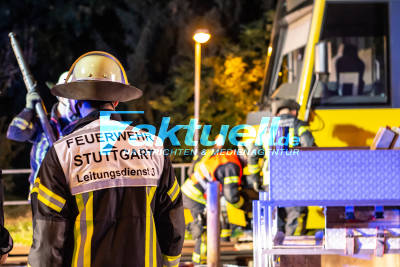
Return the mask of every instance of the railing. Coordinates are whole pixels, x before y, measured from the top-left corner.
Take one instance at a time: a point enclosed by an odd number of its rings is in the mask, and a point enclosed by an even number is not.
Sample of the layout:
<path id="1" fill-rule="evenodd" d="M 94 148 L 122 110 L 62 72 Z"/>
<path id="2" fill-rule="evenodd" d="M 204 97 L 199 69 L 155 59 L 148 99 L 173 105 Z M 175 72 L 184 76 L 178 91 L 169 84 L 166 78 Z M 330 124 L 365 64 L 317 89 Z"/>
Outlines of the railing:
<path id="1" fill-rule="evenodd" d="M 180 185 L 182 185 L 187 176 L 187 171 L 188 169 L 191 165 L 191 163 L 173 163 L 172 165 L 174 169 L 179 171 L 175 172 L 179 181 Z M 3 175 L 24 174 L 29 174 L 31 173 L 31 169 L 3 169 L 2 172 Z M 27 200 L 18 200 L 14 201 L 4 201 L 4 206 L 11 206 L 24 205 L 28 205 L 31 203 Z"/>

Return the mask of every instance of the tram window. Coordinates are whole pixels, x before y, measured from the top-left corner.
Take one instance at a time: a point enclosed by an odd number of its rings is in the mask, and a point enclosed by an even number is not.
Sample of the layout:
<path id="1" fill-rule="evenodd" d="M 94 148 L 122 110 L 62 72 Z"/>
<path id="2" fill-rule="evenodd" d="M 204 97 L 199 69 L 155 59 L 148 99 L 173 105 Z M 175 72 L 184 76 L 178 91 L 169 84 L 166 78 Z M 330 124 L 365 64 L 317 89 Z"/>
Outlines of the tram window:
<path id="1" fill-rule="evenodd" d="M 277 84 L 276 88 L 277 88 L 278 92 L 275 96 L 279 97 L 295 99 L 297 94 L 297 90 L 299 82 L 301 75 L 301 71 L 303 62 L 304 50 L 304 46 L 288 53 L 282 57 L 282 61 L 280 67 L 278 75 Z"/>
<path id="2" fill-rule="evenodd" d="M 331 47 L 330 70 L 329 77 L 325 77 L 324 82 L 319 82 L 316 93 L 313 99 L 314 105 L 321 106 L 343 106 L 366 105 L 382 105 L 389 104 L 388 81 L 388 13 L 387 4 L 383 3 L 365 4 L 351 4 L 338 3 L 327 5 L 325 17 L 325 22 L 323 26 L 321 39 L 329 43 Z"/>

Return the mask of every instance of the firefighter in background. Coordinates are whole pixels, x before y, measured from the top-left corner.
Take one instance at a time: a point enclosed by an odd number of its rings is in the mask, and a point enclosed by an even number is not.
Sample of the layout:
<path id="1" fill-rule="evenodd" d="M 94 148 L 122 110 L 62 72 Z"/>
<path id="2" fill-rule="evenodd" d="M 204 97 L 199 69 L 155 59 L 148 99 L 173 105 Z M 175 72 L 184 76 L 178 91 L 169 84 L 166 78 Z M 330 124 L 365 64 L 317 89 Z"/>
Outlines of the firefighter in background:
<path id="1" fill-rule="evenodd" d="M 272 108 L 272 113 L 276 116 L 280 117 L 279 126 L 282 127 L 288 127 L 288 132 L 289 136 L 294 136 L 299 137 L 299 147 L 310 147 L 315 145 L 314 138 L 310 131 L 307 123 L 298 119 L 297 120 L 298 111 L 300 107 L 296 101 L 288 99 L 279 99 L 273 101 L 271 106 Z M 285 233 L 285 235 L 302 235 L 306 234 L 306 225 L 307 207 L 286 207 L 284 208 L 278 208 L 278 230 Z M 289 149 L 294 147 L 291 142 L 293 139 L 289 137 Z"/>
<path id="2" fill-rule="evenodd" d="M 295 136 L 299 138 L 299 147 L 309 147 L 315 145 L 314 138 L 310 131 L 307 123 L 297 119 L 297 114 L 300 107 L 294 100 L 284 99 L 275 99 L 271 105 L 273 116 L 280 116 L 279 127 L 289 127 L 289 136 Z M 259 159 L 268 156 L 267 150 L 269 149 L 267 141 L 265 141 L 262 146 L 256 146 L 252 143 L 246 143 L 249 153 L 247 169 L 248 175 L 248 180 L 251 185 L 253 185 L 254 190 L 258 191 L 261 187 L 261 179 L 260 175 L 261 169 Z M 289 148 L 294 148 L 293 144 L 289 143 Z M 264 148 L 264 154 L 259 152 Z M 290 139 L 291 142 L 294 139 Z"/>
<path id="3" fill-rule="evenodd" d="M 244 173 L 246 181 L 246 188 L 253 190 L 258 193 L 261 188 L 261 175 L 260 159 L 262 159 L 264 155 L 264 150 L 260 147 L 255 146 L 254 140 L 248 140 L 244 142 L 244 146 L 242 150 L 247 154 L 247 164 L 244 169 Z"/>
<path id="4" fill-rule="evenodd" d="M 205 196 L 207 181 L 212 180 L 218 180 L 221 184 L 224 199 L 236 208 L 245 209 L 249 209 L 251 205 L 246 201 L 247 197 L 240 190 L 240 185 L 243 167 L 245 163 L 245 159 L 232 150 L 231 152 L 217 153 L 204 162 L 199 165 L 198 171 L 195 171 L 189 179 L 187 179 L 182 187 L 184 208 L 189 209 L 194 220 L 191 224 L 191 229 L 192 235 L 195 240 L 195 245 L 192 260 L 195 264 L 204 264 L 206 261 L 206 202 Z M 229 227 L 229 223 L 224 219 L 221 224 L 221 237 L 226 239 L 230 237 L 232 231 Z"/>
<path id="5" fill-rule="evenodd" d="M 300 147 L 310 147 L 315 145 L 314 138 L 310 131 L 307 123 L 298 119 L 297 120 L 298 111 L 300 107 L 296 101 L 289 99 L 278 99 L 273 101 L 271 105 L 272 109 L 272 115 L 280 117 L 279 126 L 282 127 L 289 127 L 289 136 L 295 136 L 299 137 L 300 141 Z M 293 145 L 289 143 L 289 147 L 293 148 Z"/>
<path id="6" fill-rule="evenodd" d="M 82 117 L 74 126 L 70 133 L 59 140 L 51 147 L 42 163 L 31 194 L 32 202 L 36 202 L 37 209 L 33 210 L 34 231 L 33 242 L 28 259 L 28 264 L 33 267 L 40 266 L 169 266 L 178 267 L 185 229 L 182 199 L 182 195 L 169 157 L 164 155 L 161 141 L 152 134 L 122 123 L 111 116 L 100 122 L 100 111 L 113 112 L 119 101 L 127 101 L 141 97 L 142 91 L 128 84 L 125 71 L 119 61 L 110 54 L 94 50 L 79 57 L 72 66 L 69 73 L 71 80 L 52 89 L 52 93 L 59 96 L 78 100 L 77 105 Z M 119 137 L 113 138 L 117 133 Z"/>
<path id="7" fill-rule="evenodd" d="M 49 148 L 49 144 L 39 120 L 36 116 L 34 109 L 36 103 L 42 101 L 39 95 L 36 91 L 27 92 L 26 101 L 26 106 L 12 121 L 9 126 L 7 133 L 7 138 L 15 141 L 22 142 L 28 141 L 32 143 L 30 158 L 31 173 L 29 177 L 30 186 L 32 186 L 39 170 L 40 165 Z M 52 108 L 49 122 L 57 139 L 59 139 L 63 134 L 64 129 L 79 117 L 75 106 L 75 102 L 74 100 L 58 97 L 58 101 Z M 68 72 L 64 72 L 59 78 L 57 84 L 64 83 Z"/>
<path id="8" fill-rule="evenodd" d="M 294 136 L 299 138 L 299 147 L 306 147 L 315 146 L 314 138 L 306 122 L 297 119 L 297 114 L 300 107 L 296 101 L 288 99 L 276 99 L 271 103 L 272 115 L 280 117 L 279 126 L 281 128 L 288 128 L 288 132 L 289 136 Z M 307 207 L 287 207 L 278 209 L 278 230 L 288 235 L 298 235 L 306 233 L 306 223 Z M 260 158 L 264 157 L 263 172 L 267 172 L 268 167 L 267 152 L 269 149 L 267 141 L 263 142 L 263 147 L 253 146 L 252 150 L 249 154 L 248 165 L 248 179 L 255 190 L 261 189 L 261 179 L 260 174 L 261 170 L 259 162 Z M 294 138 L 289 138 L 289 148 L 294 148 L 293 142 Z M 265 153 L 257 153 L 260 149 L 264 149 Z"/>

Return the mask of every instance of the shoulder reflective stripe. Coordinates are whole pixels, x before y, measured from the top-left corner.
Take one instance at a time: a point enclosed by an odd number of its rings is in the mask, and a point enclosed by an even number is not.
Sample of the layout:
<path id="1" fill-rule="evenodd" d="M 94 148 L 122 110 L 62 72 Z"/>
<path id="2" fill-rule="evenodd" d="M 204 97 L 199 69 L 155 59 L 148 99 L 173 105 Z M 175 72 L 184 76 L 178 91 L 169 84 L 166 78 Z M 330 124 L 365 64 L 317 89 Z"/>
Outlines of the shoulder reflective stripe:
<path id="1" fill-rule="evenodd" d="M 156 245 L 156 236 L 154 220 L 151 207 L 151 203 L 155 192 L 156 191 L 156 187 L 146 187 L 146 227 L 145 232 L 146 230 L 145 237 L 145 267 L 157 267 Z"/>
<path id="2" fill-rule="evenodd" d="M 28 126 L 29 124 L 26 120 L 19 117 L 15 117 L 17 118 L 14 118 L 13 122 L 17 122 L 20 123 L 25 126 Z"/>
<path id="3" fill-rule="evenodd" d="M 239 208 L 244 204 L 244 198 L 241 196 L 238 202 L 233 204 L 231 203 L 234 207 Z"/>
<path id="4" fill-rule="evenodd" d="M 176 199 L 180 191 L 180 187 L 177 181 L 176 177 L 175 176 L 173 187 L 172 185 L 171 189 L 167 192 L 169 196 L 170 197 L 172 202 Z"/>
<path id="5" fill-rule="evenodd" d="M 195 201 L 205 205 L 206 203 L 206 201 L 204 197 L 202 192 L 195 187 L 193 182 L 191 179 L 187 179 L 183 185 L 182 187 L 182 191 L 186 196 Z"/>
<path id="6" fill-rule="evenodd" d="M 17 121 L 18 122 L 13 122 L 12 125 L 13 126 L 18 128 L 23 131 L 27 129 L 28 127 L 28 126 L 23 125 Z M 32 126 L 33 125 L 29 125 L 30 127 L 28 128 L 32 129 Z"/>
<path id="7" fill-rule="evenodd" d="M 45 194 L 41 194 L 42 192 L 39 188 L 38 191 L 38 200 L 48 207 L 53 209 L 58 212 L 61 212 L 63 205 L 62 205 L 59 203 L 56 204 L 48 199 Z"/>
<path id="8" fill-rule="evenodd" d="M 13 123 L 12 126 L 16 127 L 23 131 L 27 128 L 26 127 L 21 125 L 17 123 Z"/>
<path id="9" fill-rule="evenodd" d="M 93 232 L 93 194 L 91 191 L 90 193 L 80 194 L 75 196 L 79 212 L 79 213 L 75 221 L 74 230 L 74 248 L 72 264 L 73 267 L 91 266 L 91 243 Z"/>
<path id="10" fill-rule="evenodd" d="M 39 182 L 39 190 L 44 192 L 48 197 L 52 198 L 61 203 L 63 204 L 61 205 L 64 205 L 66 201 L 65 199 L 53 192 L 40 183 L 40 180 Z"/>
<path id="11" fill-rule="evenodd" d="M 307 131 L 309 131 L 309 127 L 307 126 L 300 126 L 298 129 L 298 136 L 304 135 L 303 134 Z"/>
<path id="12" fill-rule="evenodd" d="M 11 123 L 11 125 L 17 127 L 22 130 L 26 130 L 24 129 L 28 128 L 32 129 L 33 127 L 32 123 L 31 122 L 29 123 L 25 120 L 21 118 L 17 117 L 16 118 L 15 117 Z"/>
<path id="13" fill-rule="evenodd" d="M 34 192 L 38 193 L 38 200 L 42 202 L 42 203 L 58 212 L 60 212 L 64 206 L 66 201 L 66 200 L 53 192 L 40 183 L 40 179 L 38 176 L 35 181 L 34 188 L 33 186 L 32 192 Z"/>
<path id="14" fill-rule="evenodd" d="M 238 183 L 239 181 L 239 176 L 228 176 L 230 177 L 225 177 L 224 180 L 224 184 Z"/>
<path id="15" fill-rule="evenodd" d="M 163 257 L 163 267 L 178 267 L 180 261 L 181 255 L 175 256 L 162 255 Z"/>

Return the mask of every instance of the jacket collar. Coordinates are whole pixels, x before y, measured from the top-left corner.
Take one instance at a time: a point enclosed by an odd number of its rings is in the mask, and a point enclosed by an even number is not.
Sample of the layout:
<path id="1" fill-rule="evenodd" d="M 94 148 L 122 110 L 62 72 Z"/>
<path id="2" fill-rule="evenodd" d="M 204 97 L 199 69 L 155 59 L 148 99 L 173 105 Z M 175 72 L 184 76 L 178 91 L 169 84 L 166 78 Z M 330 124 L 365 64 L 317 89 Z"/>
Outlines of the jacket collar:
<path id="1" fill-rule="evenodd" d="M 113 111 L 111 110 L 95 110 L 86 116 L 80 119 L 69 125 L 64 129 L 63 134 L 66 135 L 71 133 L 79 129 L 100 118 L 100 111 Z M 121 119 L 119 115 L 117 114 L 111 114 L 111 119 L 114 120 L 120 121 Z"/>
<path id="2" fill-rule="evenodd" d="M 281 119 L 288 119 L 297 118 L 291 114 L 283 114 L 279 116 Z"/>

